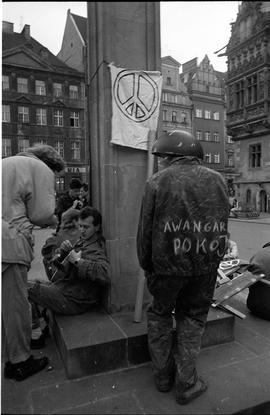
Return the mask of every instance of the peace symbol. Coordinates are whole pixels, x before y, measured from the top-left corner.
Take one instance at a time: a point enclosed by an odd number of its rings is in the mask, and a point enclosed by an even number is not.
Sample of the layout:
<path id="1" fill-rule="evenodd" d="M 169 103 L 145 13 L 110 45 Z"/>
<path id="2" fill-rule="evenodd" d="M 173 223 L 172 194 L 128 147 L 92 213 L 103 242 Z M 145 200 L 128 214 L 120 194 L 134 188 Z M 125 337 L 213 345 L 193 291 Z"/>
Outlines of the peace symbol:
<path id="1" fill-rule="evenodd" d="M 146 72 L 137 72 L 126 70 L 123 71 L 119 72 L 114 82 L 113 89 L 113 95 L 116 103 L 121 112 L 128 118 L 138 123 L 143 122 L 150 118 L 156 109 L 159 101 L 159 93 L 157 84 Z"/>

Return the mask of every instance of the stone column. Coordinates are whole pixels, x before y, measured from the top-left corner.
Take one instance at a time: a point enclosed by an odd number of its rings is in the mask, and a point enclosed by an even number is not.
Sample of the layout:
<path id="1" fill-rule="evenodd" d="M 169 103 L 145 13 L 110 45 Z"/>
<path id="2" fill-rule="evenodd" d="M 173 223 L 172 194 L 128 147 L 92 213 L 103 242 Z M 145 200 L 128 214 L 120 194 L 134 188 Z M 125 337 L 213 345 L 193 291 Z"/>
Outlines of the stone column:
<path id="1" fill-rule="evenodd" d="M 112 286 L 110 300 L 111 311 L 115 311 L 134 307 L 136 296 L 137 278 L 140 269 L 136 253 L 136 237 L 138 220 L 142 194 L 147 174 L 147 152 L 111 144 L 111 119 L 112 113 L 110 72 L 107 64 L 112 63 L 118 67 L 141 70 L 161 70 L 160 51 L 160 10 L 158 2 L 88 2 L 88 77 L 89 109 L 89 127 L 91 162 L 90 182 L 93 206 L 97 207 L 102 213 L 104 223 L 103 228 L 106 239 L 111 268 Z M 145 301 L 150 296 L 145 288 Z"/>

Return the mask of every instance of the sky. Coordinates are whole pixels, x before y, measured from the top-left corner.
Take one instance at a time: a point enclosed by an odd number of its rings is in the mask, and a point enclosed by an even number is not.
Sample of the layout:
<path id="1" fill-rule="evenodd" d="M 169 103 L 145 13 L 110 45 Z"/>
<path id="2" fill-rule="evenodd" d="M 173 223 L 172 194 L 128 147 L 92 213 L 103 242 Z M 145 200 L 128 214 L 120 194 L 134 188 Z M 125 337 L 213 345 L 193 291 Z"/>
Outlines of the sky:
<path id="1" fill-rule="evenodd" d="M 227 71 L 226 57 L 219 57 L 214 53 L 226 45 L 229 41 L 231 28 L 230 23 L 236 20 L 239 1 L 167 1 L 160 3 L 161 41 L 161 56 L 171 56 L 182 64 L 193 58 L 198 57 L 198 64 L 207 54 L 215 70 L 222 71 Z M 75 14 L 87 17 L 87 2 L 31 2 L 2 2 L 2 20 L 14 23 L 14 32 L 20 32 L 25 24 L 30 24 L 31 36 L 51 51 L 55 55 L 60 51 L 68 9 Z"/>

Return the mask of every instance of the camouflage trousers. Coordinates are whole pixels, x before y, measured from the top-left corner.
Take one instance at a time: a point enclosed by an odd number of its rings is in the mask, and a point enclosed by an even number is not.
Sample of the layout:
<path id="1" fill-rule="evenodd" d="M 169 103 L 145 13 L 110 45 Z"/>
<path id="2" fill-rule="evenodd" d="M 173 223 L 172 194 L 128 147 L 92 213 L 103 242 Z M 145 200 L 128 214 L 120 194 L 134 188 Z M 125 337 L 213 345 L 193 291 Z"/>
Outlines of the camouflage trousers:
<path id="1" fill-rule="evenodd" d="M 196 383 L 197 379 L 196 363 L 201 345 L 201 340 L 204 330 L 210 305 L 212 300 L 217 276 L 217 272 L 213 272 L 209 275 L 203 275 L 199 277 L 170 277 L 151 275 L 147 277 L 147 283 L 149 291 L 153 296 L 153 300 L 147 311 L 148 337 L 148 342 L 149 350 L 153 366 L 154 375 L 164 377 L 173 375 L 176 366 L 178 381 L 185 387 L 189 387 Z M 173 344 L 173 310 L 175 311 L 176 331 L 176 345 Z"/>

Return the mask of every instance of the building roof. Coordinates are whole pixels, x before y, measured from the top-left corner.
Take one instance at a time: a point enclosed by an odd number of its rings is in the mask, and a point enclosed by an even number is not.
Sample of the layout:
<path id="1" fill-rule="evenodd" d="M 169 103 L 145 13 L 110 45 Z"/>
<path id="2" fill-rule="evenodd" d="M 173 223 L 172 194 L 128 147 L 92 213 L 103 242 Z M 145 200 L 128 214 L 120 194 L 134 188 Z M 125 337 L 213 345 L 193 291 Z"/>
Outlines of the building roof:
<path id="1" fill-rule="evenodd" d="M 13 49 L 16 50 L 21 47 L 33 54 L 38 55 L 39 59 L 44 61 L 53 68 L 57 71 L 64 71 L 69 73 L 80 74 L 77 70 L 72 69 L 63 62 L 58 58 L 44 46 L 30 36 L 25 37 L 24 28 L 21 33 L 13 32 L 2 32 L 2 50 L 3 54 L 5 54 Z"/>
<path id="2" fill-rule="evenodd" d="M 173 64 L 175 66 L 176 66 L 180 67 L 181 65 L 181 63 L 180 63 L 171 56 L 169 55 L 165 56 L 161 58 L 162 63 Z"/>
<path id="3" fill-rule="evenodd" d="M 81 35 L 84 40 L 85 44 L 87 41 L 87 18 L 71 13 L 70 14 L 73 18 L 78 29 Z"/>

